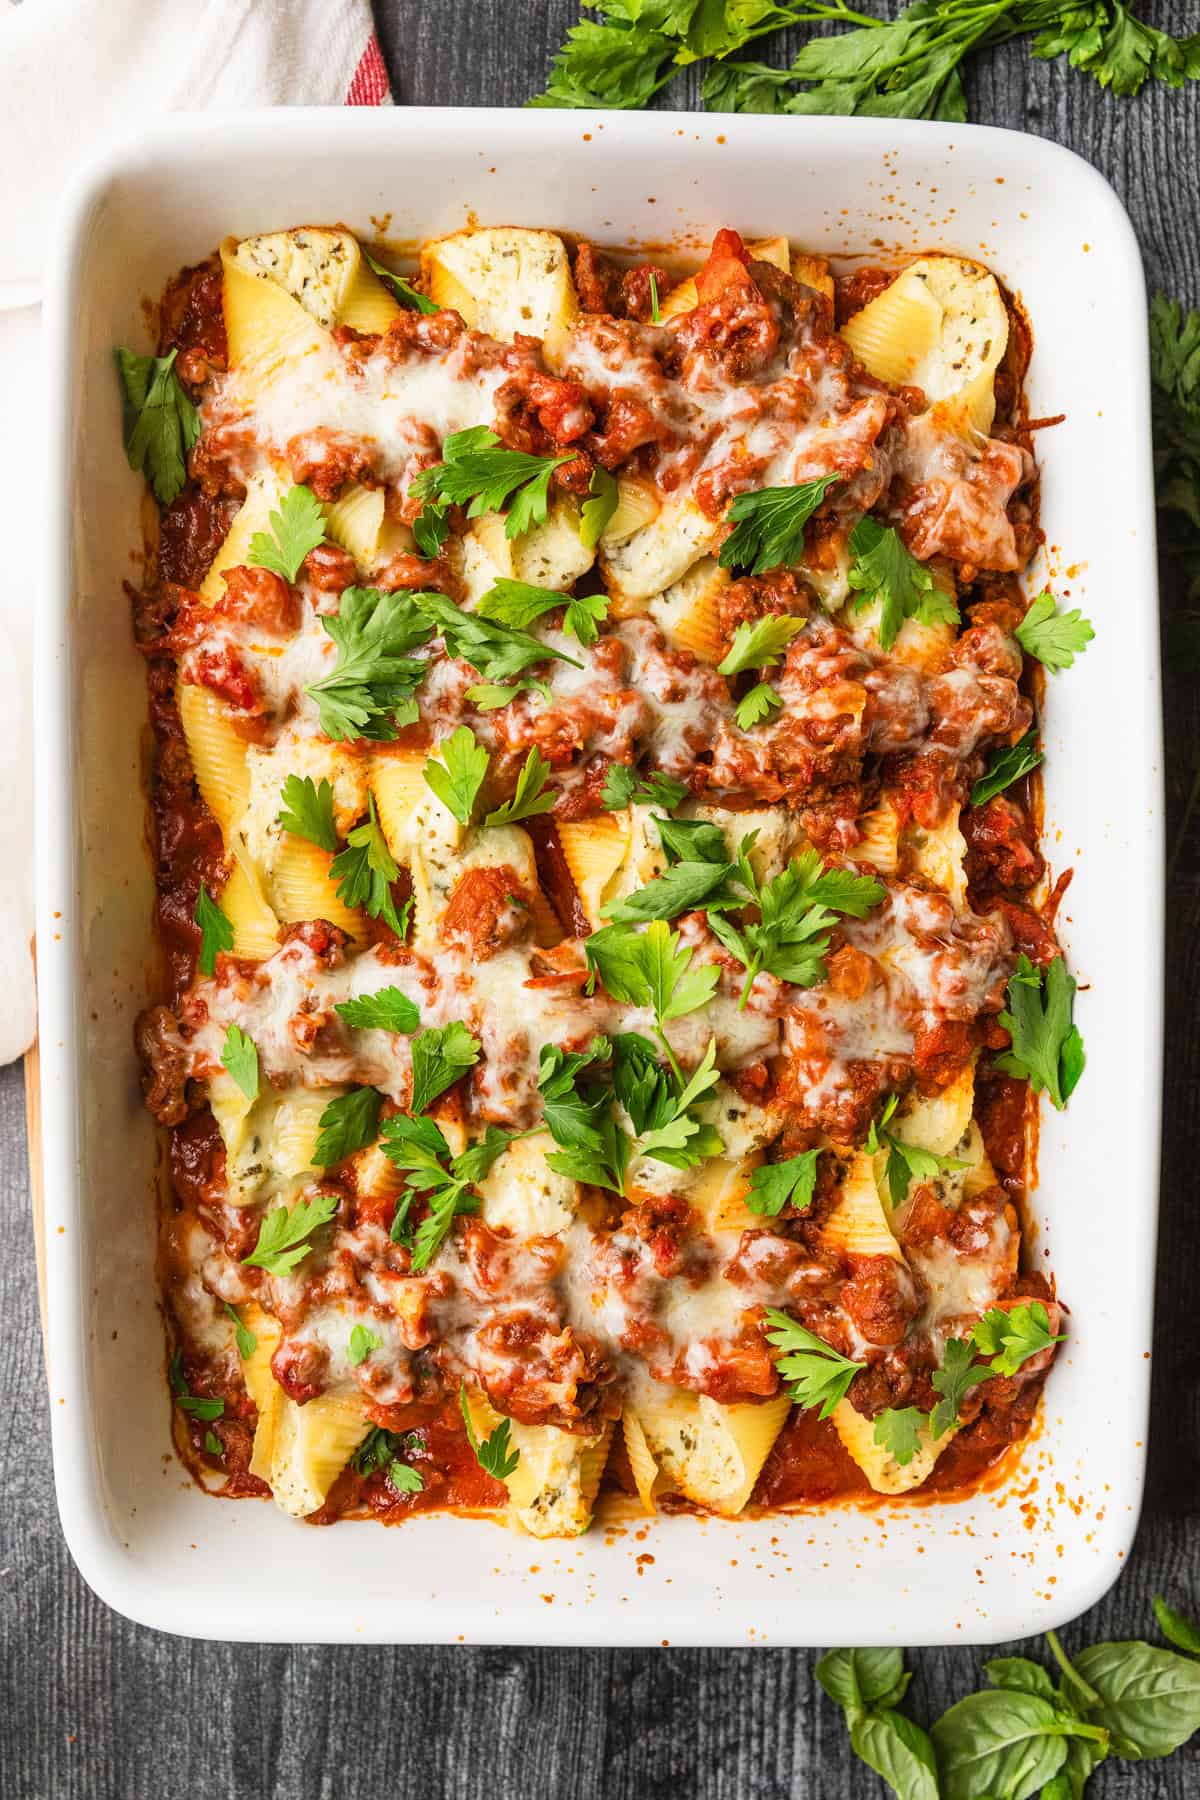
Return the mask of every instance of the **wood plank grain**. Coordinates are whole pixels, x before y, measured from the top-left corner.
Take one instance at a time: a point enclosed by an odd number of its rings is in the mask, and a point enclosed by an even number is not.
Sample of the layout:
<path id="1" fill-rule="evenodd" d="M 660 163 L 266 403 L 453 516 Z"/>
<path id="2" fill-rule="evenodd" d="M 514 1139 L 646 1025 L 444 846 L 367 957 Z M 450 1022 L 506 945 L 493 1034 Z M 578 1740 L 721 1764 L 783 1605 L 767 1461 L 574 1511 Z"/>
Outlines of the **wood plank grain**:
<path id="1" fill-rule="evenodd" d="M 396 1800 L 679 1800 L 871 1800 L 885 1789 L 851 1757 L 843 1725 L 815 1689 L 810 1654 L 786 1651 L 541 1651 L 227 1646 L 164 1638 L 119 1620 L 87 1591 L 70 1562 L 54 1513 L 18 1072 L 0 1071 L 0 1394 L 0 1462 L 7 1473 L 0 1517 L 0 1792 L 6 1800 L 151 1800 L 186 1791 L 190 1800 L 324 1800 L 378 1792 Z M 1200 1137 L 1200 832 L 1196 830 L 1169 896 L 1168 1044 L 1154 1415 L 1146 1509 L 1130 1567 L 1117 1587 L 1066 1635 L 1068 1644 L 1150 1631 L 1149 1597 L 1158 1588 L 1182 1604 L 1199 1602 L 1200 1388 L 1194 1294 L 1200 1291 L 1200 1235 L 1194 1227 L 1195 1147 Z M 1118 101 L 1062 62 L 1036 63 L 1016 44 L 977 61 L 967 81 L 973 119 L 1033 131 L 1075 149 L 1110 179 L 1134 218 L 1152 284 L 1200 303 L 1200 85 Z M 574 0 L 381 0 L 376 15 L 400 103 L 520 105 L 543 84 L 553 53 L 579 12 Z M 1163 1763 L 1111 1767 L 1096 1783 L 1097 1800 L 1186 1800 L 1200 1792 L 1200 1744 Z M 1167 790 L 1175 822 L 1200 746 L 1200 681 L 1167 677 Z M 912 1711 L 927 1720 L 977 1683 L 980 1655 L 953 1648 L 918 1655 Z M 1146 9 L 1164 29 L 1197 29 L 1195 1 L 1165 0 Z M 1137 945 L 1114 944 L 1111 977 L 1117 985 L 1138 980 Z M 676 105 L 698 104 L 698 76 L 687 73 L 663 97 Z M 782 64 L 796 36 L 760 47 L 762 59 Z M 1127 596 L 1128 605 L 1153 605 L 1149 594 Z M 1183 600 L 1168 581 L 1164 605 Z"/>

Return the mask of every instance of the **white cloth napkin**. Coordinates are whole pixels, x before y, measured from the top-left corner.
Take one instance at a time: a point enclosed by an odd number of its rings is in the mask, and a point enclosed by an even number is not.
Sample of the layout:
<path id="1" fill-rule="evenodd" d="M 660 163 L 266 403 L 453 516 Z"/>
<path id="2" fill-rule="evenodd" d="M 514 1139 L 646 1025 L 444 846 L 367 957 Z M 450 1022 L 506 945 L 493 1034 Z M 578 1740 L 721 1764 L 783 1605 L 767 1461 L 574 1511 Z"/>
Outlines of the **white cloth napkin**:
<path id="1" fill-rule="evenodd" d="M 40 364 L 38 300 L 43 264 L 61 189 L 78 161 L 113 132 L 129 130 L 132 121 L 167 111 L 283 105 L 391 105 L 391 95 L 367 0 L 20 0 L 0 10 L 0 67 L 4 74 L 4 106 L 0 114 L 0 406 L 0 492 L 28 492 L 30 471 L 41 466 L 40 445 L 29 440 L 46 411 Z M 31 623 L 37 596 L 23 577 L 0 584 L 0 994 L 0 1064 L 21 1056 L 34 1037 L 31 721 L 30 717 Z"/>

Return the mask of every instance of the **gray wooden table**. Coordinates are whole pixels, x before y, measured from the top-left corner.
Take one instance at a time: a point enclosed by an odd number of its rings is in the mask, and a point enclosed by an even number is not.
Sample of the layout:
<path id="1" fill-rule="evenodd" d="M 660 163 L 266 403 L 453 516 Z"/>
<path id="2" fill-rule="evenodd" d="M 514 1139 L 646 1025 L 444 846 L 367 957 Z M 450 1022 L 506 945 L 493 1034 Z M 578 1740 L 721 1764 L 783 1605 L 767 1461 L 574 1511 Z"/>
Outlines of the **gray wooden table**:
<path id="1" fill-rule="evenodd" d="M 599 1799 L 773 1800 L 882 1795 L 883 1787 L 850 1757 L 842 1724 L 814 1687 L 810 1654 L 777 1650 L 624 1652 L 223 1646 L 165 1638 L 118 1619 L 88 1592 L 66 1553 L 55 1513 L 35 1288 L 19 1070 L 0 1072 L 0 1718 L 0 1800 L 153 1800 L 184 1793 L 192 1800 L 321 1800 L 358 1794 L 405 1800 Z M 1168 1042 L 1158 1329 L 1148 1498 L 1136 1547 L 1123 1579 L 1066 1640 L 1144 1634 L 1155 1589 L 1200 1611 L 1200 1334 L 1195 1323 L 1200 1264 L 1195 1167 L 1200 1107 L 1200 826 L 1196 829 L 1169 894 Z M 968 81 L 972 118 L 1044 134 L 1082 153 L 1112 181 L 1136 222 L 1152 285 L 1200 304 L 1200 83 L 1181 93 L 1150 87 L 1137 99 L 1116 101 L 1061 63 L 1033 63 L 1020 45 L 988 57 Z M 578 13 L 573 0 L 381 0 L 376 12 L 400 103 L 519 105 L 539 87 L 553 51 Z M 1109 1765 L 1095 1781 L 1096 1799 L 1181 1800 L 1200 1793 L 1200 1741 L 1167 1763 Z M 1200 748 L 1200 681 L 1167 677 L 1167 778 L 1174 825 Z M 928 1719 L 977 1682 L 977 1657 L 961 1649 L 921 1653 L 912 1697 L 915 1714 Z M 1173 31 L 1200 28 L 1200 0 L 1142 1 L 1152 19 Z M 1113 944 L 1114 977 L 1138 980 L 1137 944 Z M 696 105 L 695 80 L 680 80 L 670 99 Z M 1130 869 L 1130 881 L 1158 880 L 1155 869 Z M 1153 605 L 1152 595 L 1128 594 L 1130 607 Z"/>

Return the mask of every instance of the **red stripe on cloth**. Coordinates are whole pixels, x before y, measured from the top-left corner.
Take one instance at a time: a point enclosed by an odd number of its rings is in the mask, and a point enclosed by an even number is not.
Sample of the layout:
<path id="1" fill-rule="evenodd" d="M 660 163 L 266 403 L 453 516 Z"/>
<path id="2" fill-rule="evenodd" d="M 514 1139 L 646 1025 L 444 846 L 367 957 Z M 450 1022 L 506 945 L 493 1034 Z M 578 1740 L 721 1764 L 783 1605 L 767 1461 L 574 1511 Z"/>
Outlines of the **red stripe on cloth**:
<path id="1" fill-rule="evenodd" d="M 387 69 L 376 36 L 372 33 L 356 68 L 344 102 L 347 106 L 375 106 L 380 104 L 388 97 L 389 79 Z"/>

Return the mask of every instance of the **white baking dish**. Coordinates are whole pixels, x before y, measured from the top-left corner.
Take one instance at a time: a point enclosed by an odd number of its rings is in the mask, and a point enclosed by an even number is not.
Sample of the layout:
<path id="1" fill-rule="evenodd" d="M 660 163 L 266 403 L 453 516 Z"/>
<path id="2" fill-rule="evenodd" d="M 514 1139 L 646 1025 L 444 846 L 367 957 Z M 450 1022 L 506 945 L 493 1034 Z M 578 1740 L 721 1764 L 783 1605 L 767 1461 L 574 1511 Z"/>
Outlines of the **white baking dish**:
<path id="1" fill-rule="evenodd" d="M 1161 744 L 1144 287 L 1136 240 L 1115 195 L 1086 164 L 1044 140 L 995 130 L 879 121 L 469 111 L 277 112 L 255 117 L 169 118 L 104 157 L 77 183 L 61 218 L 47 293 L 52 436 L 50 582 L 40 601 L 37 681 L 39 932 L 51 1399 L 57 1491 L 65 1533 L 82 1573 L 101 1596 L 132 1618 L 179 1633 L 243 1639 L 691 1644 L 988 1641 L 1045 1629 L 1089 1606 L 1116 1577 L 1137 1522 L 1144 1467 L 1159 1139 L 1161 895 Z M 735 1523 L 668 1518 L 567 1543 L 535 1543 L 479 1521 L 431 1517 L 396 1530 L 349 1522 L 324 1532 L 296 1525 L 267 1504 L 206 1499 L 172 1456 L 153 1261 L 154 1130 L 140 1103 L 132 1020 L 153 990 L 152 897 L 140 777 L 146 698 L 121 581 L 135 575 L 140 485 L 124 464 L 110 345 L 146 341 L 140 301 L 227 234 L 334 220 L 403 240 L 453 229 L 469 219 L 566 227 L 611 242 L 702 242 L 723 222 L 829 253 L 954 249 L 985 258 L 1024 300 L 1036 331 L 1030 407 L 1067 420 L 1041 436 L 1048 574 L 1096 620 L 1097 639 L 1074 670 L 1052 680 L 1047 712 L 1047 844 L 1056 868 L 1076 868 L 1063 919 L 1089 1064 L 1067 1117 L 1044 1117 L 1036 1258 L 1057 1272 L 1073 1333 L 1050 1381 L 1042 1426 L 1007 1485 L 961 1504 L 838 1509 Z"/>

